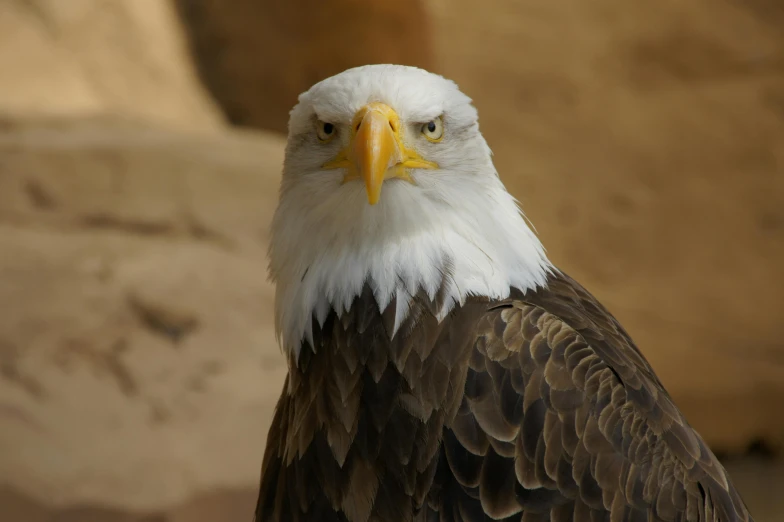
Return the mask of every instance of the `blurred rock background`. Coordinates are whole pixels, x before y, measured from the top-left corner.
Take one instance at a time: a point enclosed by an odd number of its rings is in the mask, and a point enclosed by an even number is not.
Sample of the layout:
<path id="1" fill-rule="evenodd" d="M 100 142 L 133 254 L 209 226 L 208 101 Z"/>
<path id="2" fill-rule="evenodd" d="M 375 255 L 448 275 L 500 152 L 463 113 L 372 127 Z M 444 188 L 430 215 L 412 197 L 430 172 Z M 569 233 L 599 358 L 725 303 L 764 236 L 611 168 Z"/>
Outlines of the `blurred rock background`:
<path id="1" fill-rule="evenodd" d="M 267 228 L 275 202 L 287 114 L 298 93 L 324 77 L 361 63 L 394 62 L 423 66 L 453 78 L 474 99 L 502 176 L 535 224 L 553 260 L 596 294 L 627 326 L 690 421 L 725 460 L 758 522 L 772 522 L 784 514 L 784 472 L 778 458 L 784 442 L 784 29 L 784 6 L 769 0 L 562 1 L 376 0 L 1 0 L 0 17 L 0 519 L 17 522 L 250 521 L 266 431 L 285 371 L 271 328 L 271 288 L 264 273 Z"/>

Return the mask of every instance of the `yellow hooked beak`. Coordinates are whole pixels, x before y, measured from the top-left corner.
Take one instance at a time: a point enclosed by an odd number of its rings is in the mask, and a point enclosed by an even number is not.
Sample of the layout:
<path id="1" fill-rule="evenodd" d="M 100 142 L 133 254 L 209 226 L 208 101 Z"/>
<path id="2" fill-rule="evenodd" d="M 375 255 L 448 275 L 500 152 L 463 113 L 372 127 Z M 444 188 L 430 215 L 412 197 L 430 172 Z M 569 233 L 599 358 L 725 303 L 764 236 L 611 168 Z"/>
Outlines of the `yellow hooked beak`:
<path id="1" fill-rule="evenodd" d="M 438 169 L 438 164 L 423 159 L 416 152 L 406 148 L 402 141 L 400 119 L 392 108 L 382 103 L 371 103 L 358 111 L 353 120 L 350 141 L 347 147 L 334 159 L 321 166 L 326 169 L 348 168 L 343 183 L 362 178 L 365 184 L 369 203 L 374 206 L 379 200 L 382 186 L 385 179 L 398 178 L 413 183 L 407 169 Z"/>

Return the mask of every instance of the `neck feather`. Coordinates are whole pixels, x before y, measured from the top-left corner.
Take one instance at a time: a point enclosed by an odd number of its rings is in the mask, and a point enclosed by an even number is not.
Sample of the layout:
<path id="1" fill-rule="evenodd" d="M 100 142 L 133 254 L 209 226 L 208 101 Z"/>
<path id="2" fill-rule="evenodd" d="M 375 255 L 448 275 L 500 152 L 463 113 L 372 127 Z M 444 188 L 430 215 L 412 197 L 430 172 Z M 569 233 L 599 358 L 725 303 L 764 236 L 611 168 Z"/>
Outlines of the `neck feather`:
<path id="1" fill-rule="evenodd" d="M 382 311 L 392 302 L 395 306 L 394 336 L 406 317 L 412 298 L 422 291 L 441 304 L 436 316 L 439 321 L 473 295 L 502 300 L 514 288 L 524 291 L 544 285 L 552 267 L 539 240 L 528 226 L 515 201 L 496 177 L 483 180 L 480 193 L 463 186 L 439 187 L 438 197 L 404 183 L 385 185 L 382 201 L 374 207 L 367 206 L 360 183 L 354 193 L 343 192 L 340 198 L 323 198 L 306 213 L 290 211 L 285 190 L 273 224 L 273 236 L 270 249 L 270 277 L 276 284 L 276 328 L 283 349 L 296 359 L 305 344 L 312 347 L 313 321 L 323 324 L 330 311 L 344 315 L 367 286 L 372 290 L 376 306 Z"/>

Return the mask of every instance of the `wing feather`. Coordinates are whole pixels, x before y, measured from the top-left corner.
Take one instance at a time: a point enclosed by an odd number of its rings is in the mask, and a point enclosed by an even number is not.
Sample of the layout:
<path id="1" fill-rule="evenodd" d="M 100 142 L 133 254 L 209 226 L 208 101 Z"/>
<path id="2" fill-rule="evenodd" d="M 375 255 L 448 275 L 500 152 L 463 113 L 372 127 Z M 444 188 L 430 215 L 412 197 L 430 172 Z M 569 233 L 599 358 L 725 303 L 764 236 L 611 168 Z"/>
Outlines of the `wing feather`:
<path id="1" fill-rule="evenodd" d="M 547 288 L 492 304 L 480 322 L 468 365 L 464 396 L 457 416 L 444 432 L 442 471 L 437 478 L 438 504 L 441 521 L 500 519 L 564 522 L 753 522 L 749 513 L 720 463 L 682 416 L 638 348 L 614 318 L 584 289 L 562 273 L 553 276 Z"/>

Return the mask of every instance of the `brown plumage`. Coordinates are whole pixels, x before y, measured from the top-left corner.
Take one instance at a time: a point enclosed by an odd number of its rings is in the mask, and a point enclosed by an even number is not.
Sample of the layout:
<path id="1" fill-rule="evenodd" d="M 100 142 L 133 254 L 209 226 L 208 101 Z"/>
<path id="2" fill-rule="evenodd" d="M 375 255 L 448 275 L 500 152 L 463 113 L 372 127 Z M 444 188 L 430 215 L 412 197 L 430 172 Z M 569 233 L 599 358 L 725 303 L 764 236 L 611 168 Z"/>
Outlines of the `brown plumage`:
<path id="1" fill-rule="evenodd" d="M 396 336 L 391 337 L 395 302 L 380 313 L 369 287 L 342 316 L 332 311 L 321 328 L 314 320 L 314 346 L 304 346 L 297 364 L 293 361 L 268 437 L 256 514 L 257 522 L 310 521 L 383 522 L 500 520 L 530 522 L 749 522 L 753 520 L 726 473 L 699 435 L 689 426 L 636 346 L 616 320 L 581 286 L 564 274 L 553 274 L 544 289 L 514 293 L 502 302 L 474 298 L 439 323 L 434 315 L 438 305 L 421 293 Z"/>

